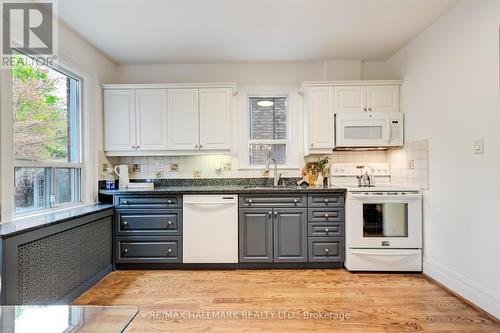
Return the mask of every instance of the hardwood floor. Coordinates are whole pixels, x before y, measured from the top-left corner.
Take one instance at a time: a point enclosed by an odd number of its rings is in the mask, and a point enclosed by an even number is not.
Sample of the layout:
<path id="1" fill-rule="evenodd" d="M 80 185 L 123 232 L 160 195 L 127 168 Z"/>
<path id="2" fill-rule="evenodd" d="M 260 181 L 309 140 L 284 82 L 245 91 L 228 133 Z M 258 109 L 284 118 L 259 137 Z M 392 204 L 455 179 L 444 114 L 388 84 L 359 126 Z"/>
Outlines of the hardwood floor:
<path id="1" fill-rule="evenodd" d="M 500 332 L 500 324 L 419 274 L 396 274 L 350 273 L 342 269 L 332 270 L 259 270 L 213 271 L 170 270 L 154 271 L 115 271 L 76 300 L 75 304 L 88 305 L 138 305 L 141 311 L 128 328 L 127 332 L 173 332 L 192 331 L 215 332 L 284 332 L 288 331 L 363 332 Z"/>

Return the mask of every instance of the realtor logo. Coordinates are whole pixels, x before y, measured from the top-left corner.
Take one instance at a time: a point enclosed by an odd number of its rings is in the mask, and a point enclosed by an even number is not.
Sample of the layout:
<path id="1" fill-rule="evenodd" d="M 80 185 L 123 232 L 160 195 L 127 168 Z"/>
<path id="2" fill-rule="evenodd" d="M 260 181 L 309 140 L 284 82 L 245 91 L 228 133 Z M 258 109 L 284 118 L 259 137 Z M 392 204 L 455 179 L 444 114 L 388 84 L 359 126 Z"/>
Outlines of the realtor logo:
<path id="1" fill-rule="evenodd" d="M 2 65 L 10 65 L 6 59 L 17 53 L 23 53 L 39 63 L 45 63 L 54 61 L 56 37 L 56 27 L 57 21 L 54 14 L 55 4 L 54 0 L 38 1 L 35 0 L 31 1 L 2 0 L 2 36 Z"/>

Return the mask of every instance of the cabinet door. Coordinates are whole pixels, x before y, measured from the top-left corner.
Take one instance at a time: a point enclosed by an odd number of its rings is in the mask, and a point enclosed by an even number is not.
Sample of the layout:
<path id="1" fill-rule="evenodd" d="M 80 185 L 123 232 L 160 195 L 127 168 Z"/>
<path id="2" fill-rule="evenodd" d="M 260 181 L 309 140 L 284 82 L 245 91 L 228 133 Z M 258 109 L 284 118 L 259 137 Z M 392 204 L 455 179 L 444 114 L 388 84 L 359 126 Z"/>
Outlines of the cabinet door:
<path id="1" fill-rule="evenodd" d="M 272 209 L 240 209 L 239 218 L 239 257 L 240 262 L 273 262 L 273 246 Z"/>
<path id="2" fill-rule="evenodd" d="M 221 150 L 230 149 L 231 145 L 231 88 L 208 88 L 206 89 L 199 89 L 200 132 L 200 149 L 206 150 L 215 149 Z"/>
<path id="3" fill-rule="evenodd" d="M 134 151 L 136 144 L 136 137 L 135 90 L 104 90 L 104 113 L 105 151 Z"/>
<path id="4" fill-rule="evenodd" d="M 136 92 L 136 110 L 137 132 L 137 145 L 139 150 L 167 150 L 167 89 L 138 89 Z"/>
<path id="5" fill-rule="evenodd" d="M 198 98 L 198 89 L 168 89 L 167 94 L 168 106 L 167 110 L 168 116 L 168 150 L 199 150 L 199 121 Z"/>
<path id="6" fill-rule="evenodd" d="M 380 86 L 366 86 L 367 96 L 367 105 L 368 111 L 372 111 L 377 112 L 377 111 L 386 112 L 395 112 L 399 111 L 399 86 L 395 85 L 384 85 Z"/>
<path id="7" fill-rule="evenodd" d="M 282 208 L 274 210 L 274 262 L 307 262 L 307 228 L 306 209 L 287 209 Z"/>
<path id="8" fill-rule="evenodd" d="M 335 113 L 342 112 L 357 112 L 366 111 L 366 86 L 336 86 L 335 89 Z"/>
<path id="9" fill-rule="evenodd" d="M 334 87 L 312 87 L 307 89 L 307 108 L 309 128 L 308 127 L 309 137 L 309 150 L 320 149 L 334 149 Z"/>

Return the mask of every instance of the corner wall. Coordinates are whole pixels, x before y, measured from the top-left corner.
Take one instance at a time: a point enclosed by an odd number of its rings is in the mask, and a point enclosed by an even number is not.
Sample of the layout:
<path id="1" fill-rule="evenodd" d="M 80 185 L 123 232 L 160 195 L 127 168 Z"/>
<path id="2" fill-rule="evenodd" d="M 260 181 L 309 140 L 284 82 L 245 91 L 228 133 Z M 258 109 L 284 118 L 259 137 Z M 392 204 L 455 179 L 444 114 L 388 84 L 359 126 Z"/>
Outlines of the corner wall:
<path id="1" fill-rule="evenodd" d="M 381 66 L 369 64 L 366 72 L 367 76 L 378 70 L 388 70 L 389 75 L 403 79 L 401 106 L 405 113 L 406 141 L 429 140 L 429 189 L 424 195 L 424 272 L 428 275 L 500 319 L 500 179 L 498 175 L 500 167 L 499 27 L 500 23 L 500 0 L 462 0 Z M 483 155 L 473 154 L 473 140 L 484 137 L 485 151 Z"/>

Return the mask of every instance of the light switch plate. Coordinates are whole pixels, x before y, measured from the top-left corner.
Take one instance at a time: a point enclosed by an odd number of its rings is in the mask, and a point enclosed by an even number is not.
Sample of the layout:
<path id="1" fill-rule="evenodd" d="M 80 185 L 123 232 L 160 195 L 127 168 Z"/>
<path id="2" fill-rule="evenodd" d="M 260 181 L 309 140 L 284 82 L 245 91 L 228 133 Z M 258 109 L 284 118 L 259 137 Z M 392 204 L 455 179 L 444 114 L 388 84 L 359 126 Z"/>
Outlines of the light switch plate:
<path id="1" fill-rule="evenodd" d="M 415 167 L 415 160 L 407 160 L 407 168 L 410 169 L 414 169 Z"/>
<path id="2" fill-rule="evenodd" d="M 482 138 L 474 140 L 473 147 L 473 153 L 476 154 L 484 154 L 484 138 Z"/>

